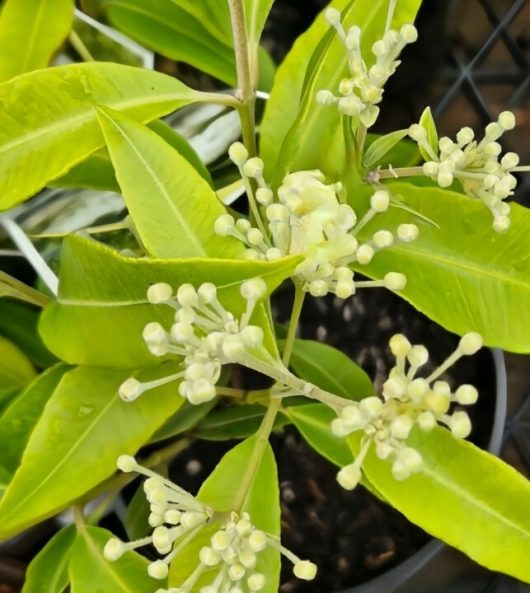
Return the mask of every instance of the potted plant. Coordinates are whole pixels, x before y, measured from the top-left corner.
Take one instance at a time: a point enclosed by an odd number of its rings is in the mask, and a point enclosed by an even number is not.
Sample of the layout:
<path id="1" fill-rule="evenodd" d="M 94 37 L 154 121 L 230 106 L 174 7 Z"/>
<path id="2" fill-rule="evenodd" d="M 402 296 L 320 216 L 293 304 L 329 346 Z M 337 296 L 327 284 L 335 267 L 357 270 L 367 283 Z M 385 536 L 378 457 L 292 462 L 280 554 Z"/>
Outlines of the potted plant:
<path id="1" fill-rule="evenodd" d="M 60 246 L 59 293 L 47 295 L 10 280 L 11 292 L 44 306 L 38 328 L 47 347 L 61 361 L 43 372 L 12 400 L 0 418 L 4 491 L 0 504 L 0 538 L 7 539 L 70 507 L 76 521 L 58 532 L 30 565 L 24 591 L 100 591 L 236 593 L 279 590 L 280 556 L 292 564 L 295 578 L 313 581 L 319 566 L 282 545 L 277 467 L 269 439 L 274 429 L 290 422 L 313 449 L 340 466 L 335 479 L 345 491 L 362 485 L 419 526 L 488 567 L 529 582 L 527 503 L 530 487 L 524 476 L 464 439 L 473 431 L 467 409 L 479 399 L 476 387 L 448 380 L 451 367 L 487 345 L 517 352 L 528 352 L 528 212 L 505 201 L 515 190 L 517 174 L 526 171 L 514 153 L 503 154 L 498 139 L 515 126 L 513 113 L 503 111 L 476 140 L 473 130 L 464 127 L 454 139 L 439 137 L 429 109 L 410 128 L 379 136 L 368 133 L 378 117 L 385 84 L 397 68 L 401 51 L 418 37 L 413 22 L 420 0 L 334 0 L 297 43 L 279 68 L 258 131 L 256 102 L 259 74 L 268 65 L 258 42 L 272 2 L 253 0 L 158 2 L 148 10 L 141 1 L 101 2 L 112 20 L 168 49 L 173 28 L 181 32 L 174 54 L 237 89 L 233 92 L 199 92 L 160 72 L 115 64 L 90 62 L 34 71 L 11 78 L 0 86 L 2 208 L 11 208 L 51 183 L 74 184 L 81 170 L 86 183 L 101 187 L 112 166 L 131 221 L 70 236 Z M 393 363 L 378 389 L 354 362 L 332 346 L 295 338 L 304 302 L 332 295 L 341 301 L 373 287 L 392 290 L 460 338 L 442 358 L 398 332 L 388 341 Z M 237 178 L 216 194 L 214 181 L 184 141 L 160 124 L 144 124 L 191 103 L 212 103 L 237 111 L 243 137 L 227 151 Z M 194 496 L 165 475 L 168 464 L 217 413 L 232 422 L 243 441 L 229 449 Z M 133 542 L 98 525 L 119 492 L 140 474 L 146 478 L 130 503 L 129 520 L 145 518 Z M 286 285 L 293 287 L 290 319 L 285 329 L 274 324 L 271 297 Z M 229 211 L 218 198 L 243 188 L 247 200 Z M 55 290 L 54 273 L 47 269 L 48 289 Z M 168 24 L 152 36 L 153 20 Z M 149 559 L 135 551 L 147 545 Z"/>

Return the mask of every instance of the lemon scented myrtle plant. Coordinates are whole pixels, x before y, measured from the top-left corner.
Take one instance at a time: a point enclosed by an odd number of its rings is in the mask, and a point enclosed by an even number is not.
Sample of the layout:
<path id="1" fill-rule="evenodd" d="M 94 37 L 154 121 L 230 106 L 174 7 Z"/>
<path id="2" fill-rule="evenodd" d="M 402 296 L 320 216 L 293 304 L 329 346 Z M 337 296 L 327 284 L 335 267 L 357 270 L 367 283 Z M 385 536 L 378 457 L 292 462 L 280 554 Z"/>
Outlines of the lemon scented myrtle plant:
<path id="1" fill-rule="evenodd" d="M 56 534 L 29 566 L 25 591 L 90 591 L 154 593 L 275 593 L 279 586 L 281 556 L 290 563 L 295 578 L 311 581 L 319 575 L 317 562 L 283 546 L 277 466 L 268 438 L 279 425 L 292 424 L 311 447 L 335 463 L 337 483 L 346 490 L 365 487 L 428 532 L 459 549 L 483 565 L 529 582 L 530 522 L 528 518 L 529 482 L 511 467 L 465 440 L 474 429 L 467 411 L 481 398 L 475 386 L 448 380 L 447 370 L 485 345 L 517 352 L 529 352 L 530 215 L 512 202 L 519 176 L 528 170 L 514 153 L 504 153 L 498 140 L 516 126 L 514 114 L 505 110 L 479 134 L 465 127 L 453 138 L 439 136 L 429 108 L 407 129 L 373 135 L 386 83 L 399 67 L 401 52 L 419 35 L 413 23 L 421 0 L 334 0 L 299 39 L 276 72 L 263 114 L 257 98 L 267 59 L 258 42 L 273 1 L 259 0 L 196 1 L 161 0 L 139 17 L 137 0 L 94 2 L 111 23 L 163 54 L 188 62 L 227 84 L 226 92 L 199 92 L 167 75 L 135 67 L 91 61 L 18 73 L 0 85 L 1 205 L 5 210 L 26 200 L 46 185 L 119 187 L 129 213 L 125 221 L 67 236 L 60 244 L 59 293 L 47 295 L 11 281 L 12 293 L 43 307 L 38 331 L 58 362 L 41 373 L 13 398 L 0 415 L 1 466 L 0 537 L 7 539 L 71 506 L 76 522 Z M 394 291 L 439 324 L 460 336 L 456 349 L 443 360 L 433 360 L 427 347 L 397 333 L 387 344 L 395 363 L 378 391 L 359 367 L 334 348 L 296 338 L 303 303 L 330 295 L 343 301 L 373 288 Z M 229 184 L 198 161 L 186 141 L 156 119 L 199 102 L 237 112 L 242 136 L 227 149 L 232 177 Z M 229 421 L 253 417 L 238 433 L 239 438 L 194 495 L 167 476 L 168 463 L 192 441 L 196 430 L 220 413 Z M 143 476 L 121 529 L 114 534 L 98 525 L 103 514 L 138 475 Z M 340 393 L 291 360 L 302 347 L 324 370 L 344 364 L 350 378 Z M 271 300 L 280 286 L 292 288 L 291 320 L 282 329 L 272 317 Z M 156 13 L 182 33 L 173 40 L 155 27 Z M 236 380 L 243 368 L 261 379 L 259 390 Z M 7 0 L 4 16 L 23 1 Z M 186 30 L 195 31 L 195 43 L 186 44 Z M 228 195 L 245 196 L 229 207 Z"/>

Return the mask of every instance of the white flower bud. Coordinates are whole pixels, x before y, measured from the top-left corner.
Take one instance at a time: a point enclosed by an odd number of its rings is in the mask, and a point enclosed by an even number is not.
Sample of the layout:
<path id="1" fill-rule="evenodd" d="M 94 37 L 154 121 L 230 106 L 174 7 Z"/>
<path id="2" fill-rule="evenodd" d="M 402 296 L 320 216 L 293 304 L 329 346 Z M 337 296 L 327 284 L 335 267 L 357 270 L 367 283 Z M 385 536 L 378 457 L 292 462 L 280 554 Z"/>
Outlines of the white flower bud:
<path id="1" fill-rule="evenodd" d="M 263 176 L 264 165 L 263 160 L 258 157 L 252 157 L 246 161 L 242 168 L 243 174 L 249 177 L 254 178 Z"/>
<path id="2" fill-rule="evenodd" d="M 390 377 L 384 382 L 383 387 L 383 392 L 386 397 L 394 399 L 400 399 L 405 393 L 407 386 L 407 382 L 405 378 L 399 375 L 395 375 Z"/>
<path id="3" fill-rule="evenodd" d="M 408 415 L 402 414 L 395 418 L 392 422 L 390 427 L 391 433 L 393 437 L 402 440 L 407 439 L 413 426 L 413 421 Z"/>
<path id="4" fill-rule="evenodd" d="M 504 130 L 502 126 L 497 122 L 491 122 L 486 126 L 485 131 L 485 139 L 494 140 L 500 137 Z"/>
<path id="5" fill-rule="evenodd" d="M 359 403 L 359 407 L 363 414 L 367 416 L 368 418 L 373 419 L 377 418 L 380 414 L 383 408 L 383 403 L 379 397 L 375 396 L 371 396 L 363 399 Z"/>
<path id="6" fill-rule="evenodd" d="M 200 285 L 197 292 L 198 296 L 200 300 L 201 304 L 210 304 L 216 300 L 217 296 L 217 291 L 216 286 L 212 283 L 207 282 Z"/>
<path id="7" fill-rule="evenodd" d="M 192 325 L 182 322 L 177 322 L 171 326 L 170 331 L 171 338 L 176 342 L 180 344 L 184 344 L 193 339 L 195 336 L 194 330 Z"/>
<path id="8" fill-rule="evenodd" d="M 516 153 L 512 152 L 508 152 L 502 157 L 501 161 L 501 165 L 504 169 L 508 170 L 518 166 L 520 161 L 519 157 Z"/>
<path id="9" fill-rule="evenodd" d="M 168 576 L 169 570 L 168 566 L 164 561 L 158 560 L 153 562 L 148 565 L 148 574 L 153 578 L 159 580 L 163 580 Z"/>
<path id="10" fill-rule="evenodd" d="M 378 190 L 371 196 L 370 202 L 371 208 L 377 212 L 384 212 L 388 209 L 390 202 L 390 196 L 388 192 L 383 190 Z"/>
<path id="11" fill-rule="evenodd" d="M 266 252 L 266 259 L 269 261 L 280 259 L 283 255 L 280 249 L 276 248 L 269 248 Z"/>
<path id="12" fill-rule="evenodd" d="M 337 474 L 336 478 L 341 487 L 347 490 L 352 490 L 358 485 L 360 481 L 362 476 L 361 472 L 359 468 L 353 464 L 352 464 L 341 469 Z"/>
<path id="13" fill-rule="evenodd" d="M 252 551 L 257 553 L 263 550 L 267 545 L 267 538 L 264 532 L 259 530 L 255 529 L 248 537 L 247 541 L 249 546 Z"/>
<path id="14" fill-rule="evenodd" d="M 348 31 L 346 38 L 346 43 L 347 49 L 351 51 L 351 50 L 358 49 L 360 45 L 361 33 L 361 29 L 357 26 L 352 26 Z"/>
<path id="15" fill-rule="evenodd" d="M 302 560 L 295 563 L 293 568 L 293 572 L 296 577 L 303 580 L 313 580 L 316 576 L 317 570 L 317 566 L 313 563 L 306 560 Z"/>
<path id="16" fill-rule="evenodd" d="M 463 439 L 467 437 L 471 432 L 472 426 L 469 417 L 467 413 L 463 411 L 456 411 L 450 418 L 449 423 L 449 427 L 453 436 L 456 438 Z"/>
<path id="17" fill-rule="evenodd" d="M 475 332 L 469 332 L 461 338 L 458 346 L 458 350 L 464 355 L 471 355 L 475 353 L 482 348 L 483 344 L 483 340 L 481 335 Z"/>
<path id="18" fill-rule="evenodd" d="M 499 155 L 501 153 L 502 149 L 501 145 L 497 142 L 493 141 L 484 145 L 482 151 L 488 156 L 495 157 Z"/>
<path id="19" fill-rule="evenodd" d="M 418 237 L 419 233 L 419 228 L 414 224 L 402 224 L 398 226 L 397 232 L 398 238 L 402 241 L 406 242 L 410 242 L 414 240 Z"/>
<path id="20" fill-rule="evenodd" d="M 167 553 L 171 548 L 172 542 L 168 528 L 164 526 L 158 526 L 153 532 L 153 546 L 161 553 Z"/>
<path id="21" fill-rule="evenodd" d="M 407 278 L 403 273 L 390 272 L 385 275 L 383 280 L 386 288 L 390 290 L 401 290 L 406 287 L 407 282 Z"/>
<path id="22" fill-rule="evenodd" d="M 404 24 L 401 28 L 400 35 L 404 42 L 408 44 L 416 42 L 418 36 L 418 32 L 415 26 L 411 24 Z"/>
<path id="23" fill-rule="evenodd" d="M 336 285 L 334 291 L 337 296 L 342 299 L 346 299 L 355 294 L 355 285 L 352 279 L 346 281 L 339 281 Z"/>
<path id="24" fill-rule="evenodd" d="M 389 231 L 385 230 L 381 230 L 376 232 L 373 236 L 373 240 L 375 244 L 378 248 L 384 248 L 393 244 L 394 238 L 393 234 Z"/>
<path id="25" fill-rule="evenodd" d="M 166 332 L 160 323 L 156 322 L 149 322 L 144 328 L 142 335 L 145 342 L 149 344 L 159 344 L 165 342 L 167 338 Z"/>
<path id="26" fill-rule="evenodd" d="M 116 538 L 112 538 L 107 541 L 103 551 L 103 554 L 106 559 L 110 561 L 115 561 L 119 559 L 126 551 L 125 546 L 121 541 Z"/>
<path id="27" fill-rule="evenodd" d="M 245 235 L 250 231 L 251 227 L 251 225 L 248 219 L 244 218 L 238 218 L 235 224 L 237 231 L 242 234 Z"/>
<path id="28" fill-rule="evenodd" d="M 130 455 L 120 455 L 118 458 L 116 463 L 119 470 L 125 473 L 129 473 L 137 470 L 138 465 L 134 457 Z"/>
<path id="29" fill-rule="evenodd" d="M 463 405 L 471 405 L 476 403 L 478 399 L 478 390 L 473 386 L 468 384 L 464 384 L 457 389 L 455 393 L 455 398 L 457 402 Z"/>
<path id="30" fill-rule="evenodd" d="M 131 377 L 121 384 L 118 391 L 120 397 L 125 401 L 129 402 L 133 401 L 139 397 L 144 391 L 143 384 L 136 379 Z"/>
<path id="31" fill-rule="evenodd" d="M 178 525 L 180 522 L 181 516 L 181 512 L 172 508 L 164 513 L 164 521 L 171 525 Z"/>
<path id="32" fill-rule="evenodd" d="M 406 356 L 412 347 L 408 339 L 404 335 L 400 334 L 396 334 L 389 340 L 389 346 L 391 351 L 394 356 Z"/>
<path id="33" fill-rule="evenodd" d="M 359 118 L 361 122 L 364 126 L 368 128 L 372 126 L 376 121 L 379 115 L 380 109 L 376 106 L 372 105 L 363 109 L 360 113 Z"/>
<path id="34" fill-rule="evenodd" d="M 234 142 L 229 148 L 228 152 L 229 156 L 233 163 L 237 165 L 238 167 L 242 167 L 248 158 L 248 152 L 244 145 L 239 142 Z"/>
<path id="35" fill-rule="evenodd" d="M 265 283 L 262 278 L 258 277 L 243 282 L 241 285 L 240 290 L 241 295 L 247 300 L 252 301 L 257 300 L 261 298 L 265 295 L 267 288 Z"/>
<path id="36" fill-rule="evenodd" d="M 199 556 L 201 563 L 209 567 L 217 565 L 221 559 L 219 554 L 211 548 L 205 545 L 200 551 Z"/>
<path id="37" fill-rule="evenodd" d="M 450 154 L 456 147 L 453 141 L 449 138 L 445 136 L 439 139 L 438 144 L 440 151 L 447 154 Z"/>
<path id="38" fill-rule="evenodd" d="M 215 386 L 208 379 L 204 378 L 191 383 L 192 385 L 187 394 L 187 400 L 194 405 L 198 405 L 210 401 L 215 398 L 216 394 Z"/>
<path id="39" fill-rule="evenodd" d="M 267 219 L 271 222 L 284 222 L 288 221 L 289 217 L 289 210 L 284 205 L 280 204 L 272 204 L 267 207 L 266 212 Z"/>
<path id="40" fill-rule="evenodd" d="M 256 190 L 256 199 L 261 205 L 267 206 L 271 204 L 273 199 L 273 192 L 269 188 L 261 187 Z"/>
<path id="41" fill-rule="evenodd" d="M 350 96 L 343 97 L 338 100 L 338 108 L 341 113 L 347 116 L 354 116 L 358 115 L 362 107 L 362 102 L 354 95 L 348 95 Z"/>
<path id="42" fill-rule="evenodd" d="M 394 453 L 394 448 L 388 442 L 384 441 L 376 441 L 376 454 L 379 459 L 386 459 Z"/>
<path id="43" fill-rule="evenodd" d="M 263 331 L 260 327 L 256 326 L 246 326 L 239 334 L 242 341 L 245 347 L 254 348 L 260 347 L 263 343 Z"/>
<path id="44" fill-rule="evenodd" d="M 228 573 L 229 579 L 236 582 L 242 579 L 245 575 L 246 571 L 245 567 L 238 563 L 235 563 L 230 566 Z"/>
<path id="45" fill-rule="evenodd" d="M 499 115 L 498 119 L 498 123 L 505 131 L 511 130 L 515 127 L 516 123 L 515 117 L 513 113 L 509 111 L 504 111 Z"/>
<path id="46" fill-rule="evenodd" d="M 410 472 L 402 462 L 398 458 L 394 462 L 392 466 L 392 474 L 394 478 L 399 481 L 402 481 L 410 477 Z"/>
<path id="47" fill-rule="evenodd" d="M 260 245 L 263 241 L 264 239 L 263 235 L 260 230 L 256 228 L 251 228 L 247 235 L 247 239 L 250 245 L 256 246 Z"/>
<path id="48" fill-rule="evenodd" d="M 190 284 L 183 284 L 178 288 L 177 293 L 177 299 L 179 303 L 182 307 L 192 307 L 198 305 L 198 297 L 194 287 Z"/>
<path id="49" fill-rule="evenodd" d="M 427 432 L 431 431 L 437 424 L 435 416 L 430 412 L 422 412 L 418 417 L 417 421 L 419 426 L 422 431 Z"/>
<path id="50" fill-rule="evenodd" d="M 319 90 L 316 94 L 316 100 L 319 105 L 327 106 L 333 104 L 336 100 L 335 96 L 328 90 L 322 89 L 324 90 Z"/>
<path id="51" fill-rule="evenodd" d="M 469 127 L 462 127 L 456 136 L 458 144 L 462 145 L 466 145 L 472 142 L 474 138 L 474 131 Z"/>
<path id="52" fill-rule="evenodd" d="M 154 304 L 158 304 L 166 302 L 171 298 L 173 294 L 173 290 L 171 286 L 167 283 L 163 282 L 159 282 L 150 286 L 147 291 L 147 299 L 149 303 Z"/>
<path id="53" fill-rule="evenodd" d="M 339 93 L 344 96 L 349 95 L 353 93 L 355 87 L 354 85 L 354 81 L 350 78 L 344 78 L 340 81 L 339 86 Z"/>
<path id="54" fill-rule="evenodd" d="M 350 434 L 354 429 L 348 424 L 340 418 L 334 418 L 331 423 L 331 430 L 334 435 L 340 438 L 344 437 Z"/>
<path id="55" fill-rule="evenodd" d="M 155 513 L 151 512 L 148 517 L 148 523 L 151 527 L 155 528 L 164 524 L 164 516 L 157 513 Z"/>
<path id="56" fill-rule="evenodd" d="M 414 449 L 409 447 L 405 447 L 399 451 L 398 455 L 398 459 L 411 474 L 418 472 L 422 468 L 423 464 L 423 460 L 421 454 Z"/>
<path id="57" fill-rule="evenodd" d="M 424 397 L 424 405 L 431 411 L 435 414 L 445 414 L 448 410 L 450 406 L 450 398 L 448 394 L 437 393 L 434 391 L 428 391 Z"/>
<path id="58" fill-rule="evenodd" d="M 418 142 L 422 142 L 427 140 L 427 132 L 424 127 L 418 124 L 412 124 L 408 130 L 408 134 L 414 141 Z"/>
<path id="59" fill-rule="evenodd" d="M 337 9 L 330 7 L 325 10 L 324 16 L 326 20 L 330 25 L 335 26 L 341 23 L 341 15 L 340 13 Z"/>
<path id="60" fill-rule="evenodd" d="M 235 228 L 235 222 L 234 217 L 228 214 L 224 214 L 217 218 L 214 225 L 214 230 L 217 235 L 223 236 L 227 236 L 234 232 Z"/>
<path id="61" fill-rule="evenodd" d="M 366 244 L 361 244 L 358 248 L 356 252 L 356 257 L 358 262 L 362 265 L 366 265 L 372 261 L 374 254 L 374 250 L 370 245 Z"/>
<path id="62" fill-rule="evenodd" d="M 501 215 L 494 218 L 493 227 L 496 232 L 503 232 L 507 230 L 510 226 L 511 222 L 509 217 L 505 215 Z"/>
<path id="63" fill-rule="evenodd" d="M 421 378 L 417 378 L 410 382 L 407 386 L 407 394 L 413 403 L 419 403 L 423 398 L 429 389 L 429 385 L 425 379 Z"/>
<path id="64" fill-rule="evenodd" d="M 439 164 L 433 161 L 428 161 L 423 164 L 423 165 L 422 169 L 424 174 L 425 175 L 433 179 L 437 177 L 439 169 Z"/>
<path id="65" fill-rule="evenodd" d="M 217 552 L 221 552 L 228 548 L 230 544 L 231 540 L 231 536 L 224 530 L 220 530 L 213 534 L 211 538 L 211 546 L 213 550 Z"/>
<path id="66" fill-rule="evenodd" d="M 264 575 L 260 573 L 253 573 L 247 580 L 247 585 L 251 593 L 257 592 L 263 589 L 266 583 L 266 579 Z"/>
<path id="67" fill-rule="evenodd" d="M 437 182 L 440 187 L 445 188 L 451 186 L 453 182 L 453 174 L 448 167 L 443 166 L 448 162 L 444 161 L 440 166 L 438 170 L 437 178 Z"/>
<path id="68" fill-rule="evenodd" d="M 427 362 L 429 358 L 429 354 L 427 349 L 422 345 L 413 345 L 407 356 L 407 357 L 411 365 L 418 367 L 423 365 Z"/>

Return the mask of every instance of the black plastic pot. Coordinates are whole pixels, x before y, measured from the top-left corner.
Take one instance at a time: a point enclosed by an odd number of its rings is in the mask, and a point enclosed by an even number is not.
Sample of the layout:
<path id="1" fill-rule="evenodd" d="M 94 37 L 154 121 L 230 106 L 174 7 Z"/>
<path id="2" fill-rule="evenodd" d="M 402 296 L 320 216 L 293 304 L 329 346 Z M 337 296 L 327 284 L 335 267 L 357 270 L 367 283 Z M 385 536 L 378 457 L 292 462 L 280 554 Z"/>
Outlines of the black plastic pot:
<path id="1" fill-rule="evenodd" d="M 484 593 L 493 579 L 492 573 L 479 566 L 460 552 L 438 540 L 433 539 L 412 556 L 405 561 L 381 575 L 367 582 L 345 590 L 340 593 Z M 502 444 L 507 412 L 507 391 L 506 372 L 503 354 L 500 350 L 491 350 L 492 358 L 495 371 L 496 395 L 492 428 L 487 448 L 490 453 L 499 454 Z"/>

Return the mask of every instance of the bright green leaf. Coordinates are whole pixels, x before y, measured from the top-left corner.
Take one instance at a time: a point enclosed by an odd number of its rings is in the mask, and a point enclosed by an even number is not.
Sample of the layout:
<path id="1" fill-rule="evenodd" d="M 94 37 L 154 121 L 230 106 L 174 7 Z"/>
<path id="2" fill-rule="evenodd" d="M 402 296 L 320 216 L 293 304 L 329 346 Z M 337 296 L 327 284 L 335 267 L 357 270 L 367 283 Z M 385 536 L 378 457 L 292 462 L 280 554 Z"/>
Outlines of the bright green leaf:
<path id="1" fill-rule="evenodd" d="M 24 353 L 10 341 L 0 336 L 0 392 L 14 388 L 21 389 L 31 382 L 35 376 L 35 371 L 32 365 Z"/>
<path id="2" fill-rule="evenodd" d="M 201 488 L 197 497 L 202 502 L 217 511 L 226 512 L 233 510 L 240 512 L 248 512 L 252 523 L 258 528 L 272 535 L 280 536 L 280 524 L 279 489 L 275 460 L 269 444 L 261 444 L 255 436 L 242 442 L 225 455 Z M 213 528 L 204 530 L 172 563 L 169 580 L 170 586 L 177 586 L 185 580 L 197 565 L 198 553 L 202 545 L 206 545 Z M 266 584 L 263 593 L 277 593 L 280 567 L 279 553 L 269 547 L 259 553 L 256 570 L 266 576 Z M 211 574 L 200 580 L 194 592 L 209 582 Z M 255 455 L 259 450 L 259 457 Z"/>
<path id="3" fill-rule="evenodd" d="M 191 404 L 185 401 L 182 406 L 154 435 L 150 442 L 156 442 L 181 434 L 190 430 L 196 426 L 212 409 L 218 401 L 214 400 L 198 405 Z"/>
<path id="4" fill-rule="evenodd" d="M 237 257 L 242 251 L 241 243 L 231 237 L 221 237 L 214 232 L 214 225 L 217 218 L 226 212 L 213 190 L 188 161 L 156 134 L 140 124 L 113 111 L 99 109 L 98 116 L 128 209 L 140 237 L 150 255 L 162 258 L 179 257 Z"/>
<path id="5" fill-rule="evenodd" d="M 149 285 L 158 282 L 168 282 L 176 289 L 181 283 L 188 282 L 196 286 L 204 282 L 212 282 L 218 286 L 220 299 L 238 316 L 242 311 L 244 304 L 239 292 L 240 282 L 261 275 L 271 291 L 282 281 L 291 274 L 299 259 L 295 257 L 286 258 L 272 262 L 259 262 L 244 260 L 197 259 L 191 260 L 152 260 L 123 257 L 113 250 L 98 243 L 78 237 L 65 240 L 62 253 L 60 290 L 58 300 L 46 309 L 42 317 L 40 329 L 46 345 L 60 358 L 70 363 L 129 368 L 158 364 L 159 360 L 148 351 L 142 337 L 143 328 L 149 321 L 159 321 L 169 327 L 173 314 L 168 306 L 154 306 L 147 303 L 146 292 Z M 253 320 L 266 330 L 267 346 L 272 353 L 273 339 L 270 333 L 270 321 L 261 308 L 258 308 Z"/>
<path id="6" fill-rule="evenodd" d="M 530 482 L 510 466 L 468 442 L 454 439 L 447 429 L 436 428 L 430 433 L 423 433 L 416 429 L 409 439 L 409 444 L 421 452 L 424 462 L 423 470 L 400 482 L 393 478 L 390 469 L 391 463 L 377 459 L 372 447 L 362 466 L 369 479 L 391 504 L 407 516 L 412 522 L 466 554 L 491 570 L 505 572 L 523 581 L 530 582 L 530 516 L 528 512 L 528 502 L 530 498 Z"/>
<path id="7" fill-rule="evenodd" d="M 57 512 L 114 473 L 118 456 L 122 454 L 134 454 L 182 403 L 173 383 L 151 390 L 148 397 L 140 398 L 132 404 L 123 402 L 117 394 L 118 387 L 129 376 L 130 372 L 81 367 L 65 374 L 49 400 L 29 439 L 21 463 L 0 504 L 0 538 L 5 538 Z M 140 378 L 148 380 L 155 375 L 149 373 Z"/>
<path id="8" fill-rule="evenodd" d="M 353 461 L 353 456 L 349 447 L 345 439 L 335 436 L 332 432 L 330 427 L 332 420 L 336 418 L 336 413 L 327 406 L 323 404 L 309 404 L 298 406 L 292 406 L 285 409 L 285 413 L 293 423 L 304 438 L 317 452 L 339 467 L 345 466 L 349 464 Z"/>
<path id="9" fill-rule="evenodd" d="M 0 19 L 0 81 L 4 81 L 20 74 L 46 67 L 69 33 L 72 24 L 74 4 L 73 0 L 5 0 Z"/>
<path id="10" fill-rule="evenodd" d="M 419 123 L 427 132 L 427 141 L 432 150 L 432 151 L 437 156 L 439 152 L 438 143 L 438 135 L 435 122 L 434 121 L 430 107 L 427 107 L 422 114 Z M 432 160 L 433 156 L 418 144 L 418 148 L 422 156 L 426 160 Z"/>
<path id="11" fill-rule="evenodd" d="M 107 541 L 112 537 L 111 533 L 104 529 L 92 526 L 84 526 L 79 532 L 71 550 L 69 573 L 71 584 L 71 593 L 153 593 L 164 585 L 164 581 L 157 581 L 148 576 L 147 571 L 148 561 L 135 552 L 129 551 L 116 561 L 112 562 L 105 559 L 103 555 L 103 549 Z"/>
<path id="12" fill-rule="evenodd" d="M 0 177 L 1 208 L 6 209 L 37 192 L 48 182 L 63 175 L 71 168 L 104 144 L 97 120 L 95 105 L 104 105 L 142 121 L 154 119 L 187 104 L 206 99 L 206 95 L 193 91 L 175 79 L 157 72 L 109 63 L 75 64 L 33 72 L 16 78 L 0 86 Z"/>
<path id="13" fill-rule="evenodd" d="M 517 352 L 530 352 L 530 249 L 530 213 L 514 203 L 511 212 L 512 225 L 506 233 L 500 234 L 493 231 L 490 211 L 479 201 L 441 188 L 417 187 L 402 183 L 393 183 L 388 186 L 394 195 L 415 211 L 433 221 L 438 227 L 421 224 L 419 238 L 410 244 L 397 243 L 377 254 L 369 265 L 359 267 L 359 272 L 381 279 L 388 271 L 398 271 L 407 274 L 407 286 L 399 293 L 422 312 L 447 329 L 459 334 L 475 330 L 483 336 L 486 344 Z M 400 223 L 411 223 L 411 215 L 401 209 L 391 208 L 388 212 L 377 217 L 363 232 L 366 238 L 379 228 L 395 230 Z"/>
<path id="14" fill-rule="evenodd" d="M 401 140 L 407 136 L 407 130 L 399 130 L 379 137 L 370 144 L 365 153 L 363 161 L 364 166 L 369 170 L 382 163 L 383 160 L 388 154 Z"/>
<path id="15" fill-rule="evenodd" d="M 23 451 L 33 429 L 41 415 L 46 404 L 55 390 L 61 378 L 68 369 L 67 365 L 57 365 L 38 376 L 6 409 L 0 417 L 0 445 L 2 452 L 1 465 L 11 472 L 15 471 L 21 459 Z"/>
<path id="16" fill-rule="evenodd" d="M 50 300 L 46 295 L 28 286 L 19 280 L 0 270 L 0 297 L 10 297 L 42 307 L 47 304 Z"/>
<path id="17" fill-rule="evenodd" d="M 69 583 L 68 570 L 68 565 L 70 557 L 70 550 L 76 536 L 75 528 L 72 525 L 61 530 L 53 536 L 45 546 L 34 558 L 29 565 L 22 593 L 63 593 Z"/>
<path id="18" fill-rule="evenodd" d="M 357 400 L 373 394 L 374 390 L 373 384 L 367 374 L 346 355 L 333 347 L 315 341 L 295 339 L 290 365 L 300 378 L 323 389 L 345 398 Z"/>

